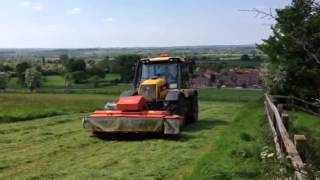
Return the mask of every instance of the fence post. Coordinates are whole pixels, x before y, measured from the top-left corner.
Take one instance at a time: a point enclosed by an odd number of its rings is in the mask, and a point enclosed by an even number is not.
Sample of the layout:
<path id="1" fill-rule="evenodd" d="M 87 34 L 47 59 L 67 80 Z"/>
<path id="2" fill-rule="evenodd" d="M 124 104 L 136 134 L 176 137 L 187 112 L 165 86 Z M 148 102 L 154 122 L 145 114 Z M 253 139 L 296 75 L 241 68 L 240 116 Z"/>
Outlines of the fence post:
<path id="1" fill-rule="evenodd" d="M 279 104 L 278 103 L 277 108 L 280 114 L 283 112 L 284 108 L 284 104 Z"/>
<path id="2" fill-rule="evenodd" d="M 294 138 L 294 143 L 299 154 L 300 155 L 303 162 L 306 162 L 306 150 L 307 140 L 305 136 L 303 135 L 296 135 L 295 133 Z"/>
<path id="3" fill-rule="evenodd" d="M 289 130 L 289 116 L 287 112 L 282 112 L 281 115 L 282 120 L 283 124 L 287 131 Z"/>

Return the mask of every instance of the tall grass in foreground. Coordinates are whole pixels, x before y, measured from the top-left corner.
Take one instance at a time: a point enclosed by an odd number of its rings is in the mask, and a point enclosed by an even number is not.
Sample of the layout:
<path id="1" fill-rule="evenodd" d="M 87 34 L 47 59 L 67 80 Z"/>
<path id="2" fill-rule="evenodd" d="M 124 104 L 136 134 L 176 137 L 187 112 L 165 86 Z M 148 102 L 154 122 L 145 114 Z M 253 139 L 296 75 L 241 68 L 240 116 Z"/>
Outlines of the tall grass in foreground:
<path id="1" fill-rule="evenodd" d="M 320 124 L 320 117 L 303 112 L 291 112 L 289 117 L 291 118 L 290 130 L 292 134 L 303 134 L 306 136 L 307 140 L 307 145 L 306 149 L 307 151 L 306 156 L 306 162 L 312 165 L 311 169 L 313 174 L 319 177 L 320 177 Z"/>
<path id="2" fill-rule="evenodd" d="M 238 114 L 231 125 L 223 131 L 208 153 L 201 158 L 196 165 L 191 176 L 186 179 L 221 179 L 225 180 L 234 179 L 274 179 L 278 167 L 275 164 L 274 155 L 270 161 L 265 160 L 261 158 L 261 152 L 264 151 L 273 152 L 272 140 L 266 118 L 264 114 L 264 109 L 262 103 L 256 103 L 256 102 L 248 105 L 244 108 Z"/>
<path id="3" fill-rule="evenodd" d="M 262 98 L 263 94 L 263 91 L 261 90 L 252 90 L 240 89 L 242 90 L 236 89 L 217 89 L 209 88 L 205 88 L 203 89 L 199 89 L 199 99 L 203 100 L 218 101 L 240 102 L 250 102 L 257 101 Z"/>

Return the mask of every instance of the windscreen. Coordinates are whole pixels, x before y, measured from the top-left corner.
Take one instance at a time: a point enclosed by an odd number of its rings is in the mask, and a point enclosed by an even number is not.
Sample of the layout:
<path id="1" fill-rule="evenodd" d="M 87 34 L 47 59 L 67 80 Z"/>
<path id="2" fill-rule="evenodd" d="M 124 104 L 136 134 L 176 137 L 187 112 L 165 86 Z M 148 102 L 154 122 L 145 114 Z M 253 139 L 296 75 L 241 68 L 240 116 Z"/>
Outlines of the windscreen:
<path id="1" fill-rule="evenodd" d="M 142 75 L 141 77 L 142 81 L 148 79 L 154 78 L 154 77 L 167 79 L 166 80 L 170 83 L 175 83 L 177 82 L 178 72 L 178 65 L 177 63 L 173 63 L 159 64 L 153 63 L 155 64 L 143 64 L 142 67 Z"/>

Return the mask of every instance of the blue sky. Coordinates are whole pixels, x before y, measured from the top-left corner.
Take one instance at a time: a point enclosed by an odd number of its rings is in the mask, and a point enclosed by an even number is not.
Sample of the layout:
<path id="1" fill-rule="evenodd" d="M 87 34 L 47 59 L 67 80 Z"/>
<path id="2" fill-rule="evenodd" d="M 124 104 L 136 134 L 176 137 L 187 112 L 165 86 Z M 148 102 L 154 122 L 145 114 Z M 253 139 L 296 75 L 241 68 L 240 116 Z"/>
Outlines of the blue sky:
<path id="1" fill-rule="evenodd" d="M 201 45 L 230 45 L 259 43 L 264 38 L 270 36 L 270 29 L 269 24 L 273 23 L 272 20 L 256 17 L 254 13 L 243 12 L 238 10 L 256 8 L 267 11 L 271 8 L 281 8 L 291 2 L 287 0 L 168 0 L 20 0 L 0 0 L 0 48 L 83 48 L 106 47 L 137 47 L 160 46 Z"/>

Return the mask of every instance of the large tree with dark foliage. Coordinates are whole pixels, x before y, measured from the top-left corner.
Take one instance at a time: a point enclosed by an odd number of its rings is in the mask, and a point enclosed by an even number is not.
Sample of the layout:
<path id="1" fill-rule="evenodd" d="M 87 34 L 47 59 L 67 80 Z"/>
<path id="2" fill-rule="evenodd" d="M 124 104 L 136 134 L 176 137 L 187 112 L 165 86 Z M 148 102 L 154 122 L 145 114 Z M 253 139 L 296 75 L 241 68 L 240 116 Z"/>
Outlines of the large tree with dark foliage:
<path id="1" fill-rule="evenodd" d="M 0 90 L 3 90 L 7 88 L 8 86 L 9 79 L 9 75 L 7 73 L 1 72 L 0 73 Z"/>
<path id="2" fill-rule="evenodd" d="M 25 73 L 27 69 L 31 67 L 31 65 L 27 62 L 20 62 L 22 63 L 18 63 L 16 66 L 16 71 L 18 79 L 18 81 L 17 81 L 20 85 L 21 86 L 25 86 Z"/>
<path id="3" fill-rule="evenodd" d="M 73 59 L 69 59 L 66 65 L 66 70 L 69 72 L 84 71 L 86 71 L 86 64 L 84 60 L 80 59 L 75 60 Z"/>
<path id="4" fill-rule="evenodd" d="M 141 57 L 138 55 L 122 55 L 117 57 L 116 56 L 114 68 L 115 70 L 116 71 L 120 73 L 122 83 L 123 82 L 128 82 L 132 80 L 133 80 L 134 72 L 134 65 L 139 61 Z"/>
<path id="5" fill-rule="evenodd" d="M 258 47 L 269 56 L 269 58 L 264 65 L 263 68 L 264 81 L 268 89 L 271 93 L 280 94 L 293 95 L 305 98 L 320 98 L 320 6 L 315 0 L 293 0 L 292 3 L 283 9 L 276 10 L 277 16 L 269 15 L 275 18 L 276 24 L 272 26 L 273 34 Z"/>

